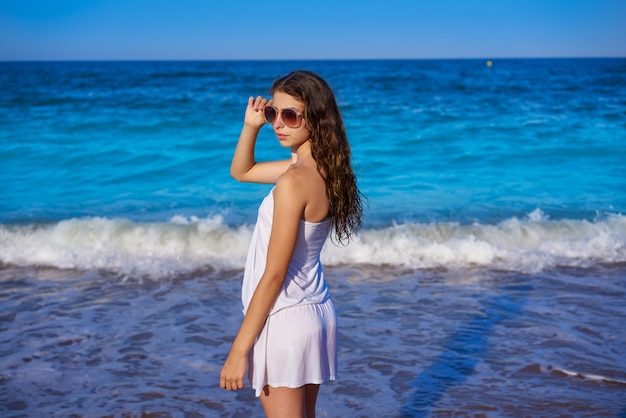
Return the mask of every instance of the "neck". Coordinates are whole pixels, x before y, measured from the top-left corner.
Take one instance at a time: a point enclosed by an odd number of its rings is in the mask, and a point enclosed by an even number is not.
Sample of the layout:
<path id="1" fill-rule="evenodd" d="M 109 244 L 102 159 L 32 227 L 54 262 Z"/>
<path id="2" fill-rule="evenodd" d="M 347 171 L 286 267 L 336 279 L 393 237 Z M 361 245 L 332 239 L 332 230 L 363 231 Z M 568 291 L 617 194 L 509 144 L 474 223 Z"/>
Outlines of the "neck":
<path id="1" fill-rule="evenodd" d="M 295 162 L 301 161 L 308 157 L 312 157 L 310 141 L 308 140 L 296 147 L 292 147 L 291 152 L 292 159 L 292 163 L 297 163 Z"/>

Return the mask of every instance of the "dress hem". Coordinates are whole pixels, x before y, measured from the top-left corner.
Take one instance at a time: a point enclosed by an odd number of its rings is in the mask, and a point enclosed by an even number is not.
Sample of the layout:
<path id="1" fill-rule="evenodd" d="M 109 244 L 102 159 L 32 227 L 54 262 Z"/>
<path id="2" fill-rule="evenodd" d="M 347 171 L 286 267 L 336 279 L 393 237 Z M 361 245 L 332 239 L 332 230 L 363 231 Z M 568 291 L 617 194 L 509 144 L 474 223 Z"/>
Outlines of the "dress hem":
<path id="1" fill-rule="evenodd" d="M 299 388 L 308 384 L 316 384 L 320 385 L 326 382 L 335 381 L 336 377 L 332 376 L 324 379 L 310 379 L 300 383 L 295 384 L 289 383 L 279 383 L 275 384 L 269 383 L 265 383 L 262 388 L 258 389 L 254 387 L 256 397 L 259 397 L 265 386 L 269 386 L 275 388 L 290 388 L 294 389 Z"/>

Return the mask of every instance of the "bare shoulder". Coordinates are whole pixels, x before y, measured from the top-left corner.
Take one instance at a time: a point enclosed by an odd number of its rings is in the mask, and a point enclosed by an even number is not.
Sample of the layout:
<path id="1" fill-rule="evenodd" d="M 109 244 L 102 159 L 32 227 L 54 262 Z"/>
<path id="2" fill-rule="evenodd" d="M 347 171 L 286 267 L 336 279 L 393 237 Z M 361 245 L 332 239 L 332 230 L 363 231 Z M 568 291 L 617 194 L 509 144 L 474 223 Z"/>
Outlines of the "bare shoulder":
<path id="1" fill-rule="evenodd" d="M 295 209 L 297 207 L 301 214 L 301 218 L 308 221 L 315 222 L 320 221 L 326 217 L 328 213 L 328 202 L 326 196 L 324 179 L 320 176 L 315 167 L 305 166 L 293 165 L 284 173 L 280 177 L 276 183 L 275 197 L 284 202 L 288 200 L 291 207 Z"/>
<path id="2" fill-rule="evenodd" d="M 298 165 L 296 164 L 289 167 L 279 178 L 276 183 L 277 186 L 284 184 L 287 187 L 291 187 L 302 190 L 303 192 L 310 191 L 315 188 L 315 185 L 324 184 L 324 180 L 318 173 L 316 168 L 308 165 Z"/>
<path id="3" fill-rule="evenodd" d="M 276 191 L 280 193 L 285 193 L 295 197 L 299 195 L 303 195 L 309 181 L 308 177 L 310 176 L 306 169 L 295 165 L 290 167 L 276 180 Z"/>
<path id="4" fill-rule="evenodd" d="M 277 179 L 273 193 L 274 199 L 274 215 L 278 217 L 281 221 L 287 221 L 287 219 L 291 219 L 295 221 L 303 218 L 307 202 L 306 196 L 303 192 L 303 180 L 299 173 L 290 168 Z"/>

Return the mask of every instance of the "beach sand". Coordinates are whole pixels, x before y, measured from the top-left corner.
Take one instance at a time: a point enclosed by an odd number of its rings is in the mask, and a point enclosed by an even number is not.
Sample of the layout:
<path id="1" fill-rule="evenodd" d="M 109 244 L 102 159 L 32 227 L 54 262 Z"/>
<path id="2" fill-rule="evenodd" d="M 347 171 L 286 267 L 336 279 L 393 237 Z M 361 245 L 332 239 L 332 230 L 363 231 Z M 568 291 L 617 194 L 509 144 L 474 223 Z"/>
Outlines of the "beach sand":
<path id="1" fill-rule="evenodd" d="M 322 385 L 318 401 L 318 417 L 536 416 L 623 416 L 626 412 L 626 334 L 624 330 L 626 285 L 626 265 L 614 265 L 592 270 L 567 269 L 530 275 L 482 270 L 408 270 L 380 267 L 333 267 L 326 271 L 339 318 L 339 375 L 337 381 Z M 155 281 L 96 272 L 7 267 L 0 268 L 0 410 L 2 417 L 136 417 L 245 417 L 264 416 L 250 387 L 237 392 L 219 390 L 219 371 L 242 319 L 239 296 L 242 271 L 211 272 Z"/>

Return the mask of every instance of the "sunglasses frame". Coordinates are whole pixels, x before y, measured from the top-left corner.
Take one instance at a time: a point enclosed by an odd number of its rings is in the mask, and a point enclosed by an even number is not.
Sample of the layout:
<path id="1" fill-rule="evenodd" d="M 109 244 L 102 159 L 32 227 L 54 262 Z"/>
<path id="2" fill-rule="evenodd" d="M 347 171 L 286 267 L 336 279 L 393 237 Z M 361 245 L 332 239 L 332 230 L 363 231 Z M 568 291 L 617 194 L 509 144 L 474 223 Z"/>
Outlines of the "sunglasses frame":
<path id="1" fill-rule="evenodd" d="M 305 118 L 305 113 L 293 108 L 288 108 L 280 109 L 274 106 L 270 105 L 266 105 L 263 109 L 263 116 L 267 124 L 273 124 L 279 116 L 285 125 L 290 128 L 296 129 L 302 126 L 302 122 Z M 286 121 L 284 117 L 284 112 L 293 112 L 295 115 L 295 122 L 296 122 L 293 126 Z M 275 113 L 273 120 L 269 121 L 266 114 L 265 108 L 272 108 Z"/>

